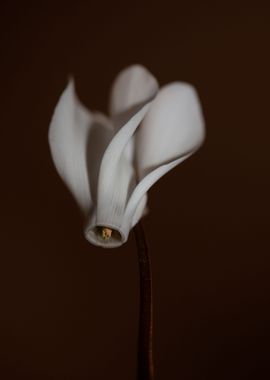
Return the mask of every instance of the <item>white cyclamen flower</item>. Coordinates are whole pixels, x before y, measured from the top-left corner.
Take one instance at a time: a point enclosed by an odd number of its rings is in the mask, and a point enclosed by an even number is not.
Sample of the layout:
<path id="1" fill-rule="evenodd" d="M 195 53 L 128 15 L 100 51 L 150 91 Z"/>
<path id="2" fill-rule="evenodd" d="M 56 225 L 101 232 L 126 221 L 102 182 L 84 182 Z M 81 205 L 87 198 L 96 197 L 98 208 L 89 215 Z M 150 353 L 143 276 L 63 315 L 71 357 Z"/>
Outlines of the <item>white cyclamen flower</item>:
<path id="1" fill-rule="evenodd" d="M 93 244 L 107 248 L 120 246 L 127 240 L 129 232 L 145 213 L 147 201 L 147 191 L 161 177 L 196 151 L 204 139 L 204 123 L 199 100 L 195 89 L 187 83 L 177 82 L 166 85 L 160 89 L 156 79 L 141 65 L 133 65 L 120 72 L 113 84 L 110 97 L 109 118 L 100 113 L 87 110 L 80 102 L 75 94 L 74 81 L 70 80 L 55 109 L 49 131 L 49 142 L 53 160 L 59 174 L 73 195 L 85 217 L 85 237 Z"/>

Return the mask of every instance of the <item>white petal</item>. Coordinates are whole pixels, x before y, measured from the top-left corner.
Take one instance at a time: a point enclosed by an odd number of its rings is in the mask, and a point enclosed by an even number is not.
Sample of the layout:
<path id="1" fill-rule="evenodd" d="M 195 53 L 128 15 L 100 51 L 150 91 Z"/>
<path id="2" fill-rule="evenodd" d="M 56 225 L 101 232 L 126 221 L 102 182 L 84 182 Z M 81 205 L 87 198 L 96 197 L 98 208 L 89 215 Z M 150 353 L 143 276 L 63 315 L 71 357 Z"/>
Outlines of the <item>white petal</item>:
<path id="1" fill-rule="evenodd" d="M 147 195 L 145 192 L 144 194 L 141 198 L 137 206 L 132 218 L 132 222 L 131 227 L 134 227 L 139 221 L 142 217 L 143 216 L 146 214 L 147 210 L 146 206 L 147 204 Z"/>
<path id="2" fill-rule="evenodd" d="M 109 125 L 107 119 L 101 115 L 90 113 L 79 101 L 75 93 L 74 83 L 71 79 L 60 98 L 53 115 L 49 130 L 49 143 L 53 160 L 59 174 L 73 195 L 83 213 L 87 214 L 92 206 L 95 195 L 96 179 L 101 157 L 111 138 L 113 132 L 109 130 Z M 89 174 L 91 172 L 91 179 Z"/>
<path id="3" fill-rule="evenodd" d="M 141 180 L 131 196 L 126 211 L 127 220 L 131 218 L 143 196 L 154 183 L 165 174 L 196 151 L 203 141 L 204 137 L 204 123 L 199 100 L 196 92 L 194 88 L 187 84 L 178 82 L 168 85 L 161 90 L 153 102 L 150 109 L 138 131 L 136 137 L 136 147 L 137 169 Z"/>
<path id="4" fill-rule="evenodd" d="M 128 67 L 120 72 L 113 83 L 110 98 L 110 103 L 109 107 L 111 116 L 118 126 L 120 125 L 124 125 L 130 117 L 140 109 L 142 105 L 149 101 L 157 94 L 158 88 L 158 82 L 148 70 L 142 66 L 137 64 Z"/>
<path id="5" fill-rule="evenodd" d="M 98 113 L 94 113 L 93 121 L 91 124 L 90 130 L 88 138 L 87 151 L 87 164 L 90 182 L 90 186 L 93 204 L 96 205 L 97 203 L 97 196 L 98 180 L 100 167 L 104 153 L 108 146 L 114 135 L 113 127 L 109 119 L 105 115 Z"/>
<path id="6" fill-rule="evenodd" d="M 189 157 L 193 153 L 191 153 L 170 162 L 170 163 L 162 165 L 158 167 L 152 171 L 141 180 L 134 190 L 129 199 L 125 212 L 124 219 L 124 223 L 127 225 L 131 219 L 133 222 L 130 228 L 136 224 L 138 220 L 133 221 L 133 220 L 137 218 L 137 210 L 144 201 L 144 198 L 147 192 L 154 183 L 156 182 L 169 171 Z M 145 208 L 142 211 L 142 217 L 145 212 Z"/>
<path id="7" fill-rule="evenodd" d="M 195 90 L 192 86 L 184 83 L 174 83 L 163 87 L 153 102 L 149 111 L 136 135 L 136 157 L 139 174 L 141 178 L 156 167 L 173 160 L 190 152 L 197 148 L 201 144 L 204 134 L 204 124 L 199 100 Z"/>
<path id="8" fill-rule="evenodd" d="M 134 168 L 131 161 L 127 157 L 125 150 L 133 136 L 141 121 L 147 112 L 151 103 L 149 103 L 142 107 L 140 111 L 133 116 L 126 125 L 122 127 L 114 137 L 106 150 L 101 163 L 98 184 L 98 189 L 97 208 L 95 213 L 95 217 L 91 219 L 86 227 L 85 234 L 86 238 L 95 245 L 106 247 L 118 246 L 127 240 L 129 231 L 132 221 L 128 221 L 127 225 L 123 224 L 123 217 L 128 198 L 131 191 L 135 187 Z M 98 226 L 110 227 L 118 232 L 118 238 L 109 240 L 104 242 L 98 235 L 97 230 Z"/>

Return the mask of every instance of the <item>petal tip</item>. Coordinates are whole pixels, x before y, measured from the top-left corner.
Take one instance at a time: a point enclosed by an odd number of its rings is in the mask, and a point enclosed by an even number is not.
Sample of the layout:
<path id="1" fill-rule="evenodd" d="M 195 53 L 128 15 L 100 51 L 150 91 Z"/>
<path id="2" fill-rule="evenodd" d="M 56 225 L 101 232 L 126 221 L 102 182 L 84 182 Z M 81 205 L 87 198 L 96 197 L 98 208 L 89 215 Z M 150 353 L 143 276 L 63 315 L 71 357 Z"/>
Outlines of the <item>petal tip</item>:
<path id="1" fill-rule="evenodd" d="M 158 90 L 159 85 L 155 77 L 151 74 L 149 70 L 142 65 L 136 63 L 125 68 L 118 74 L 113 82 L 111 89 L 109 110 L 111 115 L 114 116 L 121 113 L 126 111 L 137 105 L 149 100 L 155 96 Z"/>

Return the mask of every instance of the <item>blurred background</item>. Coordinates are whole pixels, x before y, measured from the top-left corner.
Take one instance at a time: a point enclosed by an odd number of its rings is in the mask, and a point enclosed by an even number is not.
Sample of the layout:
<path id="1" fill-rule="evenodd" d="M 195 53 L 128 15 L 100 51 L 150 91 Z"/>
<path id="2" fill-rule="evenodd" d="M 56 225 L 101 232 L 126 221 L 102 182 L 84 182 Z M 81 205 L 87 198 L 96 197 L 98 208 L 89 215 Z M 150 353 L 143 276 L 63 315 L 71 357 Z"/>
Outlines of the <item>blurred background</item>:
<path id="1" fill-rule="evenodd" d="M 154 309 L 154 351 L 157 380 L 270 379 L 270 318 L 269 295 L 270 288 L 269 229 L 269 36 L 269 2 L 216 1 L 112 2 L 104 3 L 96 1 L 52 2 L 2 1 L 0 6 L 1 92 L 1 220 L 2 242 L 0 262 L 0 379 L 58 379 L 135 380 L 138 306 L 138 277 L 135 244 L 132 233 L 127 244 L 118 249 L 107 251 L 93 247 L 83 238 L 81 217 L 75 203 L 58 176 L 51 161 L 47 140 L 48 127 L 54 108 L 70 74 L 74 75 L 78 94 L 83 103 L 91 109 L 106 112 L 110 85 L 118 72 L 129 64 L 142 63 L 153 73 L 162 85 L 175 80 L 189 81 L 197 88 L 202 102 L 207 128 L 207 139 L 199 152 L 161 179 L 150 191 L 149 203 L 150 211 L 144 222 L 150 247 L 153 271 Z"/>

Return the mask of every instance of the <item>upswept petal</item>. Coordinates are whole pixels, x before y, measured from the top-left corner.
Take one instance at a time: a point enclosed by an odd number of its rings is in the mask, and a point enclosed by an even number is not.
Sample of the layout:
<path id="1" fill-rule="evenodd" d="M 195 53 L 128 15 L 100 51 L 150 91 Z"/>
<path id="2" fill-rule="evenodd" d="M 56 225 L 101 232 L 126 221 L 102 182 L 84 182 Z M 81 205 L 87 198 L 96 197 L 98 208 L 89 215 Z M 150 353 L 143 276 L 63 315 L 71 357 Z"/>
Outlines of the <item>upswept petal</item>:
<path id="1" fill-rule="evenodd" d="M 108 146 L 114 135 L 114 130 L 112 124 L 108 118 L 104 115 L 100 113 L 95 112 L 89 133 L 87 147 L 87 164 L 90 181 L 90 186 L 93 203 L 95 206 L 97 203 L 97 192 L 99 172 L 101 163 L 104 153 Z"/>
<path id="2" fill-rule="evenodd" d="M 123 217 L 128 198 L 135 185 L 135 172 L 132 164 L 125 154 L 125 150 L 142 120 L 145 116 L 151 104 L 151 101 L 145 105 L 129 120 L 127 124 L 122 127 L 113 138 L 106 150 L 103 157 L 100 167 L 98 185 L 98 190 L 96 214 L 89 222 L 86 227 L 85 234 L 86 238 L 96 245 L 107 247 L 117 246 L 123 244 L 127 239 L 129 231 L 123 225 Z M 101 241 L 95 231 L 98 226 L 106 226 L 118 231 L 118 240 L 111 239 L 107 242 Z"/>
<path id="3" fill-rule="evenodd" d="M 156 167 L 182 156 L 194 150 L 201 144 L 204 134 L 204 123 L 199 100 L 196 91 L 192 86 L 185 83 L 177 82 L 163 87 L 154 100 L 150 109 L 136 135 L 136 162 L 139 175 L 141 179 L 148 173 Z"/>
<path id="4" fill-rule="evenodd" d="M 134 190 L 130 197 L 126 207 L 125 214 L 123 220 L 125 225 L 130 227 L 126 227 L 130 229 L 138 222 L 137 215 L 138 209 L 141 209 L 141 204 L 144 203 L 144 198 L 151 186 L 156 182 L 169 171 L 189 157 L 192 153 L 183 156 L 166 164 L 162 165 L 158 167 L 152 171 L 141 180 Z M 145 210 L 143 208 L 141 214 L 142 216 Z M 128 223 L 132 220 L 132 224 L 128 224 Z"/>
<path id="5" fill-rule="evenodd" d="M 113 82 L 110 94 L 109 103 L 109 111 L 113 126 L 116 132 L 124 125 L 146 104 L 157 94 L 159 86 L 157 81 L 151 73 L 144 67 L 138 64 L 134 64 L 121 71 Z M 134 156 L 134 137 L 128 143 L 123 154 L 130 163 L 133 164 Z"/>
<path id="6" fill-rule="evenodd" d="M 199 100 L 196 91 L 192 86 L 185 83 L 178 82 L 166 86 L 162 89 L 154 100 L 136 135 L 136 143 L 135 148 L 137 168 L 138 175 L 141 180 L 134 190 L 129 200 L 125 214 L 125 219 L 130 220 L 143 196 L 155 182 L 170 170 L 183 161 L 196 151 L 204 140 L 204 122 Z"/>
<path id="7" fill-rule="evenodd" d="M 75 87 L 73 79 L 70 79 L 68 84 L 61 96 L 55 109 L 49 128 L 49 144 L 54 164 L 60 176 L 73 195 L 83 213 L 87 215 L 92 207 L 95 196 L 94 189 L 96 185 L 96 179 L 100 161 L 104 150 L 112 136 L 113 132 L 109 122 L 104 115 L 91 113 L 81 104 L 75 93 Z"/>
<path id="8" fill-rule="evenodd" d="M 120 72 L 114 81 L 111 89 L 109 109 L 110 111 L 110 115 L 114 120 L 117 119 L 117 124 L 124 125 L 129 118 L 140 109 L 142 105 L 148 102 L 157 94 L 159 86 L 157 81 L 149 71 L 141 65 L 136 64 L 126 68 Z"/>

